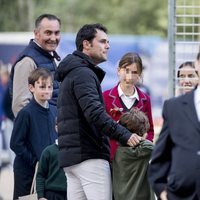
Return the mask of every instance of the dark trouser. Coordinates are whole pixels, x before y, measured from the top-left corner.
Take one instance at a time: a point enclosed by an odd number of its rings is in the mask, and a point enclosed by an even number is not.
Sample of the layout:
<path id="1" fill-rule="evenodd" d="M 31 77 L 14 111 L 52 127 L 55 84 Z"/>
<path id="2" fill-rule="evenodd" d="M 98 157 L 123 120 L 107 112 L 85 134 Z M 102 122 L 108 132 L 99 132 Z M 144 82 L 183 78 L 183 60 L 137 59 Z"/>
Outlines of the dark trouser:
<path id="1" fill-rule="evenodd" d="M 59 192 L 49 191 L 45 191 L 45 198 L 49 200 L 67 200 L 67 196 L 66 192 Z"/>
<path id="2" fill-rule="evenodd" d="M 25 170 L 15 169 L 14 172 L 14 191 L 13 198 L 14 200 L 18 199 L 19 196 L 24 196 L 30 194 L 31 187 L 34 174 L 34 170 L 31 174 L 31 172 L 26 172 Z"/>

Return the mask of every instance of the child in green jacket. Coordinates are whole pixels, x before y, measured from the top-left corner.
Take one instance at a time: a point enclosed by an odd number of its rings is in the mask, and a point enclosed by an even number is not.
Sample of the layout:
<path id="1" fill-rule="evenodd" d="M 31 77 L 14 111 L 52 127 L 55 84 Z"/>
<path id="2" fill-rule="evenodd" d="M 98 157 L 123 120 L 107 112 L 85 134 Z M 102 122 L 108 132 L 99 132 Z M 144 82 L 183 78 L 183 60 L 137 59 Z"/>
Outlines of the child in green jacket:
<path id="1" fill-rule="evenodd" d="M 67 200 L 67 190 L 66 192 L 67 184 L 65 174 L 63 170 L 63 168 L 60 168 L 58 160 L 58 153 L 59 151 L 57 141 L 56 139 L 56 143 L 46 147 L 42 153 L 39 163 L 36 179 L 36 189 L 38 197 L 38 200 Z M 57 130 L 57 124 L 56 126 L 56 132 Z"/>
<path id="2" fill-rule="evenodd" d="M 133 133 L 135 133 L 144 138 L 137 147 L 133 147 L 123 146 L 119 145 L 114 158 L 113 163 L 113 191 L 115 200 L 155 200 L 154 194 L 149 185 L 147 177 L 147 170 L 149 163 L 151 153 L 153 149 L 153 143 L 150 141 L 145 139 L 147 132 L 149 128 L 149 122 L 147 116 L 143 112 L 136 108 L 132 108 L 130 112 L 124 113 L 119 120 L 119 123 L 125 127 Z"/>

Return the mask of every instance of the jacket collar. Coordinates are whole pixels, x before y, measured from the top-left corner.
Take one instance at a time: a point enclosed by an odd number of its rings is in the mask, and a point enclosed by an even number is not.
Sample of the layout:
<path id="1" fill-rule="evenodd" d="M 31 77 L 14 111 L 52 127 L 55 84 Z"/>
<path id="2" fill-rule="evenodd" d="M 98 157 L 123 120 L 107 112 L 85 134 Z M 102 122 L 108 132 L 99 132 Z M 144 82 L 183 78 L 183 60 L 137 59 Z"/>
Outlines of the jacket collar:
<path id="1" fill-rule="evenodd" d="M 134 86 L 135 90 L 135 93 L 133 95 L 129 96 L 129 98 L 134 99 L 134 98 L 138 100 L 139 102 L 139 96 L 137 91 L 135 87 Z M 120 86 L 120 85 L 119 83 L 117 88 L 119 96 L 120 97 L 125 96 L 125 95 Z"/>
<path id="2" fill-rule="evenodd" d="M 109 93 L 109 97 L 112 99 L 112 103 L 113 107 L 123 108 L 122 107 L 121 102 L 120 103 L 119 95 L 117 87 L 118 87 L 119 83 L 118 83 L 115 87 L 111 89 Z M 140 90 L 136 87 L 135 87 L 138 93 L 139 99 L 139 101 L 136 107 L 139 107 L 137 108 L 142 109 L 144 107 L 144 103 L 147 99 L 146 95 Z"/>
<path id="3" fill-rule="evenodd" d="M 57 61 L 60 61 L 61 59 L 59 55 L 58 55 L 56 51 L 53 51 L 52 54 L 49 52 L 45 50 L 33 39 L 31 39 L 29 43 L 29 45 L 34 47 L 35 48 L 40 52 L 46 56 L 53 59 L 55 58 Z"/>
<path id="4" fill-rule="evenodd" d="M 85 64 L 87 64 L 90 69 L 96 74 L 100 82 L 102 82 L 103 79 L 105 75 L 105 70 L 104 72 L 101 68 L 94 64 L 94 63 L 87 55 L 80 51 L 74 51 L 73 54 L 74 55 L 79 57 L 82 58 L 82 62 Z"/>

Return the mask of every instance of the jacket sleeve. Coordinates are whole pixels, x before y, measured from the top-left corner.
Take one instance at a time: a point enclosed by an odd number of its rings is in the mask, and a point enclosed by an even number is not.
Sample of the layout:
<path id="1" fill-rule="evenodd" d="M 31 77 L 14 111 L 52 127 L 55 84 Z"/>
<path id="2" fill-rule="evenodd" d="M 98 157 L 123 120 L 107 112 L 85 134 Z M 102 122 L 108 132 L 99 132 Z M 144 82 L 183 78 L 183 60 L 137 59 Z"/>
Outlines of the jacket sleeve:
<path id="1" fill-rule="evenodd" d="M 47 179 L 48 173 L 49 159 L 50 153 L 49 155 L 48 146 L 43 152 L 40 159 L 37 173 L 36 180 L 36 189 L 38 196 L 38 198 L 46 197 L 44 196 L 45 194 L 45 180 Z"/>
<path id="2" fill-rule="evenodd" d="M 171 151 L 173 143 L 170 137 L 170 131 L 168 121 L 168 116 L 169 118 L 167 107 L 167 102 L 165 102 L 163 108 L 163 117 L 164 121 L 160 135 L 157 141 L 153 151 L 148 172 L 150 184 L 151 184 L 153 189 L 158 197 L 159 197 L 161 192 L 166 189 L 167 182 L 167 178 L 169 171 L 171 163 Z"/>
<path id="3" fill-rule="evenodd" d="M 37 162 L 37 158 L 34 156 L 30 150 L 30 144 L 27 137 L 30 131 L 29 113 L 23 110 L 17 115 L 17 116 L 14 122 L 14 124 L 10 142 L 10 148 L 14 151 L 16 155 L 21 157 L 28 165 L 33 166 Z"/>
<path id="4" fill-rule="evenodd" d="M 147 112 L 147 116 L 149 120 L 150 128 L 147 134 L 147 139 L 151 141 L 152 143 L 154 139 L 154 128 L 152 115 L 151 102 L 149 97 L 148 97 Z"/>
<path id="5" fill-rule="evenodd" d="M 106 112 L 105 107 L 103 103 L 103 99 L 101 91 L 98 91 L 98 84 L 99 84 L 90 69 L 89 71 L 88 69 L 87 73 L 81 74 L 80 72 L 80 78 L 77 78 L 74 82 L 74 91 L 76 98 L 83 113 L 89 124 L 91 124 L 95 126 L 98 131 L 118 141 L 123 144 L 127 144 L 128 139 L 130 138 L 131 134 L 127 129 L 120 125 L 111 118 Z"/>
<path id="6" fill-rule="evenodd" d="M 103 94 L 104 103 L 106 110 L 107 113 L 109 113 L 109 109 L 110 105 L 108 98 L 109 99 L 108 91 L 104 91 Z"/>
<path id="7" fill-rule="evenodd" d="M 18 112 L 29 102 L 32 97 L 32 95 L 28 87 L 28 78 L 31 72 L 35 69 L 36 69 L 36 65 L 32 59 L 27 57 L 25 57 L 15 65 L 15 68 L 13 80 L 13 92 L 12 109 L 15 116 L 16 117 Z"/>

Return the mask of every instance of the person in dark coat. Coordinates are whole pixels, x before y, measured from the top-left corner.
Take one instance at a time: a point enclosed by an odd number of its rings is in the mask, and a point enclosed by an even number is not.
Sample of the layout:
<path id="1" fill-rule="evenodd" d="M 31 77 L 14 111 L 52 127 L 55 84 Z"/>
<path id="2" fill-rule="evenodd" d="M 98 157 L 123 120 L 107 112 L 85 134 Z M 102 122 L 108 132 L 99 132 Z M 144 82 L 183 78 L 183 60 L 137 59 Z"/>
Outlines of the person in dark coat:
<path id="1" fill-rule="evenodd" d="M 51 73 L 49 70 L 42 68 L 36 68 L 30 75 L 28 80 L 29 84 L 29 88 L 33 96 L 30 102 L 25 107 L 21 109 L 17 116 L 15 120 L 10 142 L 10 146 L 16 155 L 14 162 L 14 200 L 20 196 L 24 196 L 30 194 L 31 186 L 36 164 L 39 160 L 42 152 L 48 145 L 55 143 L 57 136 L 55 129 L 56 107 L 48 103 L 48 100 L 52 97 L 53 87 L 53 78 Z"/>
<path id="2" fill-rule="evenodd" d="M 59 93 L 57 106 L 58 110 L 58 132 L 59 160 L 60 164 L 64 169 L 67 179 L 67 194 L 68 200 L 84 200 L 91 199 L 100 200 L 98 199 L 110 200 L 112 196 L 110 166 L 109 167 L 110 156 L 109 137 L 121 142 L 123 144 L 127 144 L 131 146 L 137 145 L 142 138 L 137 135 L 132 133 L 109 117 L 106 113 L 100 84 L 105 74 L 103 70 L 96 65 L 107 60 L 107 54 L 110 47 L 106 28 L 100 24 L 89 24 L 83 26 L 79 31 L 76 37 L 76 44 L 77 50 L 71 54 L 66 56 L 63 61 L 59 64 L 55 74 L 56 79 L 61 82 Z"/>
<path id="3" fill-rule="evenodd" d="M 153 151 L 149 168 L 149 180 L 158 198 L 162 200 L 200 200 L 200 79 L 197 87 L 191 91 L 181 96 L 175 97 L 165 101 L 163 108 L 163 116 L 164 122 L 160 134 Z M 200 66 L 198 66 L 198 75 L 200 72 Z"/>

